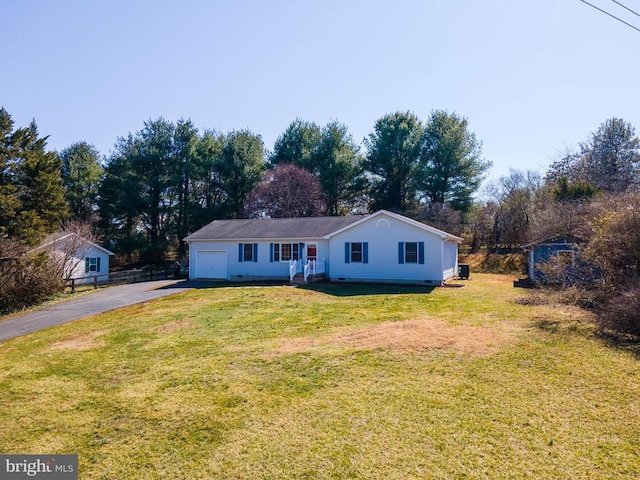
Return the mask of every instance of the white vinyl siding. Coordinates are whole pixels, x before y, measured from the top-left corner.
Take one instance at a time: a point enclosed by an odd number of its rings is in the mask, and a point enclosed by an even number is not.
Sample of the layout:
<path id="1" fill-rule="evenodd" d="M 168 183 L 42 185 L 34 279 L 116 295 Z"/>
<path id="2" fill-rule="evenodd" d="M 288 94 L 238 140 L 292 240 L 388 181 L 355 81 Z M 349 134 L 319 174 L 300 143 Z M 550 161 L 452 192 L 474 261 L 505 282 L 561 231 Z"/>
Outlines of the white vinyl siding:
<path id="1" fill-rule="evenodd" d="M 105 281 L 109 279 L 109 254 L 102 249 L 91 246 L 84 254 L 83 258 L 74 258 L 70 260 L 74 266 L 72 270 L 70 278 L 76 279 L 76 285 L 86 283 L 92 283 L 96 275 L 98 281 Z"/>
<path id="2" fill-rule="evenodd" d="M 457 274 L 457 262 L 458 246 L 456 238 L 409 220 L 385 212 L 323 238 L 283 238 L 235 240 L 189 240 L 190 278 L 198 278 L 198 251 L 226 251 L 226 279 L 231 281 L 244 280 L 277 280 L 288 281 L 290 259 L 306 261 L 306 247 L 309 243 L 317 245 L 317 261 L 324 264 L 326 273 L 330 280 L 339 281 L 391 282 L 436 285 Z M 251 250 L 243 245 L 252 245 Z"/>
<path id="3" fill-rule="evenodd" d="M 99 257 L 87 257 L 85 260 L 85 273 L 100 272 L 100 263 L 101 258 Z"/>
<path id="4" fill-rule="evenodd" d="M 453 241 L 446 241 L 443 245 L 443 263 L 442 267 L 443 275 L 443 281 L 457 276 L 458 272 L 458 244 Z"/>
<path id="5" fill-rule="evenodd" d="M 209 251 L 221 251 L 226 252 L 226 273 L 224 278 L 231 281 L 258 280 L 289 280 L 289 261 L 271 259 L 271 250 L 276 244 L 280 245 L 284 244 L 290 247 L 292 252 L 299 251 L 301 242 L 277 239 L 276 240 L 252 241 L 241 242 L 237 241 L 189 241 L 189 270 L 191 279 L 204 278 L 199 272 L 199 265 L 198 252 Z M 329 240 L 314 239 L 312 243 L 317 244 L 317 261 L 323 261 L 329 259 Z M 253 246 L 252 261 L 244 261 L 245 244 Z M 240 242 L 242 246 L 242 261 L 240 261 Z M 328 269 L 328 260 L 325 264 Z"/>
<path id="6" fill-rule="evenodd" d="M 408 283 L 437 284 L 446 279 L 443 270 L 443 244 L 451 244 L 450 253 L 457 255 L 457 242 L 444 242 L 440 236 L 392 217 L 383 215 L 347 229 L 331 238 L 330 279 L 336 281 L 404 282 Z M 346 262 L 344 244 L 366 241 L 368 245 L 368 263 L 358 263 Z M 404 248 L 408 243 L 414 246 L 409 248 L 409 252 L 417 250 L 416 254 L 408 254 L 411 262 L 407 263 Z M 403 243 L 403 263 L 399 262 L 399 243 Z M 420 263 L 421 242 L 424 249 L 424 263 Z"/>

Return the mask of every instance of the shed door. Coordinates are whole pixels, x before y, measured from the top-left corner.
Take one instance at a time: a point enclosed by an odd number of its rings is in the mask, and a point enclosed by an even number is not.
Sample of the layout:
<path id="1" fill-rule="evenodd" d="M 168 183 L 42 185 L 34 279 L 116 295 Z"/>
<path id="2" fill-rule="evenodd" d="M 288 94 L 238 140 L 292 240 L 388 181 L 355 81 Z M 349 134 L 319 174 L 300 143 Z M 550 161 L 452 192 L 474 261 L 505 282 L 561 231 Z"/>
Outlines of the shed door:
<path id="1" fill-rule="evenodd" d="M 196 261 L 197 267 L 196 274 L 196 278 L 207 279 L 226 279 L 227 275 L 227 256 L 226 251 L 198 251 Z"/>

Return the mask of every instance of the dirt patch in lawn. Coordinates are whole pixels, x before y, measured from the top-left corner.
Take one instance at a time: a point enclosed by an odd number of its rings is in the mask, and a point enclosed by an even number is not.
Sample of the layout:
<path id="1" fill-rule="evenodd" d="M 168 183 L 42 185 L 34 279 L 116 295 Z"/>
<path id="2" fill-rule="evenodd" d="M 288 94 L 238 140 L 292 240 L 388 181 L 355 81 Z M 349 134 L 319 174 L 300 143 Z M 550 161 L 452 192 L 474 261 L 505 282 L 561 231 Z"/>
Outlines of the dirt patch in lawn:
<path id="1" fill-rule="evenodd" d="M 337 345 L 360 350 L 369 350 L 383 348 L 398 352 L 424 352 L 438 350 L 445 350 L 481 356 L 497 352 L 504 345 L 515 339 L 515 329 L 508 325 L 475 326 L 467 325 L 452 325 L 440 319 L 418 319 L 398 322 L 386 322 L 360 329 L 343 332 L 330 336 L 313 339 L 290 339 L 271 354 L 282 355 L 302 352 L 332 345 Z"/>
<path id="2" fill-rule="evenodd" d="M 103 346 L 105 345 L 104 341 L 100 337 L 105 333 L 99 331 L 98 332 L 94 332 L 79 334 L 75 334 L 60 341 L 53 343 L 49 348 L 49 350 L 73 350 L 82 351 Z"/>
<path id="3" fill-rule="evenodd" d="M 161 333 L 166 333 L 181 329 L 192 328 L 195 326 L 193 322 L 189 320 L 183 319 L 185 320 L 178 320 L 170 322 L 157 326 L 154 330 Z"/>

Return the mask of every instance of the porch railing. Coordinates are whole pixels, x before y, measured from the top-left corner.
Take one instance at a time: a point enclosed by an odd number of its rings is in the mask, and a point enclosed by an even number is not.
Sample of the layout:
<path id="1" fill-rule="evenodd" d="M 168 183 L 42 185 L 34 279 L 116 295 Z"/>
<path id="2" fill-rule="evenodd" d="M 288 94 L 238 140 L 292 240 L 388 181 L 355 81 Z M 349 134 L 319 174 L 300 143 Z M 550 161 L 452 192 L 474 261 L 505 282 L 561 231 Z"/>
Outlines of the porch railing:
<path id="1" fill-rule="evenodd" d="M 289 272 L 290 282 L 293 282 L 293 280 L 295 276 L 298 272 L 298 261 L 296 260 L 290 260 Z"/>
<path id="2" fill-rule="evenodd" d="M 323 260 L 319 262 L 315 260 L 311 260 L 305 265 L 304 270 L 304 281 L 306 282 L 309 276 L 314 275 L 321 274 L 325 273 L 325 265 Z"/>

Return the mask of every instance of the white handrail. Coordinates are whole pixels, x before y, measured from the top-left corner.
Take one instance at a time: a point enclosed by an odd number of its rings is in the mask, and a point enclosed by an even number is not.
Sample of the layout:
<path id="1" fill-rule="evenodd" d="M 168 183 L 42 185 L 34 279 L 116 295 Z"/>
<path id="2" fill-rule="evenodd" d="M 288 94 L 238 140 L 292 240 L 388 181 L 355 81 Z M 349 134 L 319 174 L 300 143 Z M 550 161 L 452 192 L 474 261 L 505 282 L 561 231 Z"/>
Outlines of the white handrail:
<path id="1" fill-rule="evenodd" d="M 308 261 L 304 268 L 304 281 L 306 282 L 309 276 L 311 275 L 315 275 L 316 271 L 316 262 L 312 260 L 313 261 Z"/>
<path id="2" fill-rule="evenodd" d="M 297 272 L 297 261 L 295 260 L 290 260 L 290 264 L 289 271 L 290 282 L 292 282 Z"/>
<path id="3" fill-rule="evenodd" d="M 306 282 L 309 276 L 314 275 L 320 274 L 325 272 L 325 265 L 324 260 L 320 261 L 319 263 L 315 260 L 311 260 L 305 265 L 304 270 L 304 281 Z"/>

